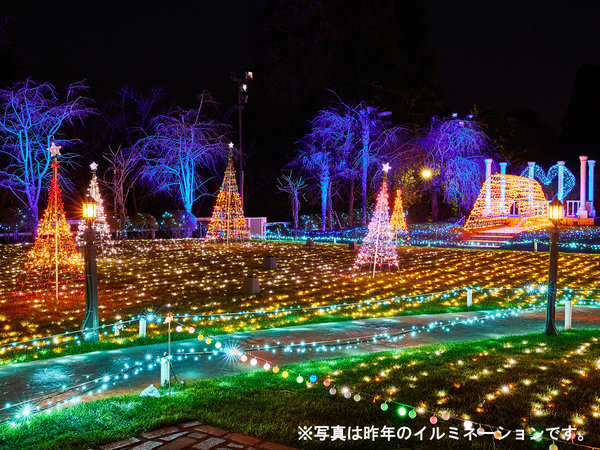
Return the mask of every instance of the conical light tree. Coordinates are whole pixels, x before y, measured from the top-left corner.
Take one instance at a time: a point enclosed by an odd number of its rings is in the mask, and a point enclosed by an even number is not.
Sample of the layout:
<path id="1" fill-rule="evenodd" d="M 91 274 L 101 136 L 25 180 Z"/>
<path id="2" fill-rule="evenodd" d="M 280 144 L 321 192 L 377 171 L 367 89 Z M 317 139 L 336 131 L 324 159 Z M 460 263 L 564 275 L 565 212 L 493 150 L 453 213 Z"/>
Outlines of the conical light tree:
<path id="1" fill-rule="evenodd" d="M 365 266 L 372 267 L 373 278 L 377 269 L 386 265 L 390 268 L 399 266 L 396 245 L 394 241 L 394 232 L 390 224 L 389 207 L 389 199 L 387 185 L 387 173 L 391 167 L 386 162 L 383 166 L 384 175 L 383 180 L 377 196 L 374 213 L 368 227 L 368 231 L 353 267 L 355 271 Z"/>
<path id="2" fill-rule="evenodd" d="M 92 173 L 92 178 L 87 192 L 87 196 L 95 201 L 97 217 L 93 223 L 93 227 L 95 232 L 95 243 L 103 256 L 114 252 L 113 242 L 111 238 L 111 232 L 108 223 L 103 204 L 103 199 L 99 187 L 97 177 L 97 172 L 98 164 L 94 162 L 90 166 Z M 78 246 L 85 245 L 85 231 L 87 227 L 85 220 L 81 220 L 79 225 L 76 240 Z"/>
<path id="3" fill-rule="evenodd" d="M 57 158 L 60 153 L 60 148 L 53 143 L 49 149 L 53 158 L 52 167 L 53 173 L 49 193 L 48 205 L 39 222 L 34 247 L 28 252 L 25 267 L 28 275 L 33 274 L 41 276 L 48 276 L 54 278 L 56 290 L 56 296 L 58 300 L 58 290 L 59 274 L 79 274 L 83 268 L 83 263 L 81 255 L 76 249 L 74 239 L 66 219 L 59 183 L 58 163 Z"/>
<path id="4" fill-rule="evenodd" d="M 397 188 L 396 192 L 396 196 L 394 205 L 394 209 L 390 220 L 390 224 L 392 229 L 396 236 L 401 233 L 405 234 L 408 238 L 408 231 L 405 218 L 402 197 L 402 192 L 400 188 Z"/>
<path id="5" fill-rule="evenodd" d="M 249 239 L 249 230 L 244 215 L 241 200 L 238 189 L 235 176 L 235 170 L 233 166 L 232 153 L 233 144 L 229 143 L 230 149 L 227 168 L 225 172 L 223 183 L 217 196 L 216 202 L 208 229 L 207 239 L 214 241 L 222 241 L 228 243 L 233 240 L 240 240 Z"/>

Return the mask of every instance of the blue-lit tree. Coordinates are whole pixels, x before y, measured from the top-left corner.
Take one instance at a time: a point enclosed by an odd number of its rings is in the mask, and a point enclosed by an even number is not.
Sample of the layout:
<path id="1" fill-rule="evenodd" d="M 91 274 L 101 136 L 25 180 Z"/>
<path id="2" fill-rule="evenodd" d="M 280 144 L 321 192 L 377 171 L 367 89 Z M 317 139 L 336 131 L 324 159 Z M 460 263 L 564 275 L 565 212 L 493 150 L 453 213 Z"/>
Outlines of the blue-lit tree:
<path id="1" fill-rule="evenodd" d="M 429 183 L 432 189 L 433 209 L 433 221 L 437 220 L 437 194 L 440 190 L 446 203 L 455 203 L 460 210 L 469 210 L 475 201 L 485 180 L 485 166 L 484 159 L 490 156 L 493 149 L 489 138 L 483 131 L 479 123 L 470 116 L 466 119 L 460 119 L 455 114 L 450 118 L 443 118 L 433 117 L 427 135 L 419 141 L 426 152 L 426 164 L 432 170 L 434 175 Z"/>
<path id="2" fill-rule="evenodd" d="M 38 218 L 38 204 L 41 192 L 47 185 L 50 174 L 51 157 L 48 150 L 53 140 L 63 147 L 76 140 L 66 139 L 59 134 L 65 125 L 71 125 L 94 112 L 87 99 L 81 95 L 88 89 L 82 82 L 72 84 L 67 88 L 64 96 L 59 95 L 57 90 L 51 83 L 40 83 L 27 79 L 0 91 L 0 133 L 3 138 L 3 144 L 0 148 L 3 163 L 0 172 L 0 186 L 9 190 L 29 209 L 33 217 Z M 69 154 L 62 157 L 62 161 L 68 160 Z"/>
<path id="3" fill-rule="evenodd" d="M 181 203 L 187 213 L 191 213 L 193 205 L 202 195 L 206 195 L 204 187 L 207 180 L 206 175 L 216 173 L 219 163 L 226 160 L 229 149 L 225 142 L 226 125 L 213 118 L 211 114 L 214 103 L 208 93 L 204 92 L 200 97 L 199 109 L 187 110 L 178 109 L 167 115 L 160 115 L 154 118 L 152 132 L 153 134 L 141 140 L 137 145 L 143 153 L 143 179 L 156 190 L 167 192 Z"/>

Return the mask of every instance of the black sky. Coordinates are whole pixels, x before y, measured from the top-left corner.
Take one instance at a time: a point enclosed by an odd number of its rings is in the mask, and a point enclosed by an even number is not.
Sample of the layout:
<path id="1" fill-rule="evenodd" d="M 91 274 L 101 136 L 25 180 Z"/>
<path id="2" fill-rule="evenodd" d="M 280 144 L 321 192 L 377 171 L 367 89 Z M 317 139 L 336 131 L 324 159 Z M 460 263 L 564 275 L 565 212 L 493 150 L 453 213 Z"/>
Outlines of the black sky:
<path id="1" fill-rule="evenodd" d="M 86 78 L 98 97 L 107 96 L 128 80 L 143 86 L 164 86 L 176 103 L 192 107 L 196 94 L 209 88 L 224 105 L 234 102 L 229 75 L 231 71 L 244 71 L 251 63 L 247 48 L 251 2 L 223 1 L 182 2 L 140 3 L 127 2 L 115 3 L 3 2 L 3 10 L 12 16 L 9 38 L 23 64 L 23 74 L 44 81 L 49 80 L 59 84 Z M 438 57 L 439 70 L 448 108 L 465 114 L 475 102 L 479 106 L 495 106 L 503 110 L 527 106 L 538 111 L 543 119 L 555 125 L 559 123 L 570 98 L 575 73 L 582 63 L 600 64 L 599 6 L 587 6 L 590 2 L 541 1 L 500 2 L 425 0 L 432 46 Z"/>

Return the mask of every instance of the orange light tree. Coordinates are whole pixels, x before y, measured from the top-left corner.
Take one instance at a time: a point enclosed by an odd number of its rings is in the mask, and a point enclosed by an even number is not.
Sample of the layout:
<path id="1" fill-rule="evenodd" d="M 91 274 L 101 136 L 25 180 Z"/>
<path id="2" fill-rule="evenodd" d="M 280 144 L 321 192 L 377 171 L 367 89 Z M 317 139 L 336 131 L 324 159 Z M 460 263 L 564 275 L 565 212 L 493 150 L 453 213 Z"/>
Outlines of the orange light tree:
<path id="1" fill-rule="evenodd" d="M 396 236 L 400 233 L 405 234 L 408 238 L 408 231 L 405 218 L 402 197 L 402 192 L 400 188 L 397 188 L 396 192 L 396 196 L 394 205 L 394 209 L 390 220 L 390 224 L 392 229 Z"/>
<path id="2" fill-rule="evenodd" d="M 383 167 L 384 173 L 383 181 L 377 196 L 375 210 L 368 227 L 368 232 L 359 251 L 353 267 L 355 271 L 366 265 L 373 266 L 372 273 L 374 278 L 376 269 L 386 265 L 390 268 L 394 266 L 398 268 L 398 262 L 396 245 L 394 241 L 394 232 L 390 224 L 388 191 L 387 186 L 387 172 L 390 168 L 389 164 L 385 163 Z"/>
<path id="3" fill-rule="evenodd" d="M 232 153 L 230 149 L 227 168 L 225 172 L 223 183 L 217 196 L 216 202 L 208 229 L 207 239 L 214 241 L 222 241 L 228 244 L 232 240 L 240 240 L 249 239 L 249 232 L 244 215 L 240 196 L 235 177 L 235 170 L 233 166 Z"/>
<path id="4" fill-rule="evenodd" d="M 493 174 L 484 182 L 479 195 L 467 220 L 464 229 L 468 231 L 505 225 L 516 225 L 520 228 L 535 230 L 551 227 L 552 223 L 549 219 L 548 204 L 540 183 L 531 178 L 511 175 Z"/>
<path id="5" fill-rule="evenodd" d="M 58 300 L 58 290 L 59 274 L 80 274 L 83 268 L 83 263 L 81 255 L 76 249 L 73 235 L 66 220 L 59 182 L 59 177 L 57 156 L 60 155 L 60 148 L 53 143 L 49 150 L 54 158 L 52 164 L 53 175 L 50 186 L 48 204 L 39 223 L 33 248 L 28 252 L 25 267 L 28 275 L 49 276 L 54 275 L 56 294 Z"/>

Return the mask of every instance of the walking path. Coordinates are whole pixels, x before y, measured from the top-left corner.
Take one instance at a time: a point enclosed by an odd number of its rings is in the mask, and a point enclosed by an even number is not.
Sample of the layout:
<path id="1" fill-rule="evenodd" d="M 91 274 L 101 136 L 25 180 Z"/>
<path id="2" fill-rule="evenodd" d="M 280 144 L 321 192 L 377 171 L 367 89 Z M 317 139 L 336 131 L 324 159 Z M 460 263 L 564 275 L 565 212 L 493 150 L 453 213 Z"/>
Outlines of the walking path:
<path id="1" fill-rule="evenodd" d="M 380 340 L 346 348 L 343 344 L 377 334 L 387 333 L 392 334 L 416 327 L 426 327 L 433 322 L 446 322 L 458 319 L 482 318 L 488 314 L 481 312 L 467 312 L 444 314 L 406 316 L 304 325 L 229 334 L 215 337 L 225 345 L 234 345 L 248 352 L 254 346 L 297 343 L 340 339 L 340 346 L 334 351 L 277 352 L 253 351 L 254 355 L 265 358 L 280 366 L 303 361 L 354 355 L 400 348 L 414 347 L 432 344 L 484 339 L 544 331 L 545 311 L 526 312 L 516 317 L 499 318 L 467 325 L 460 324 L 452 327 L 449 332 L 439 328 L 424 332 L 407 334 L 405 338 L 394 341 Z M 147 356 L 153 355 L 154 359 L 167 351 L 167 343 L 139 347 L 132 347 L 16 364 L 0 366 L 0 396 L 2 404 L 9 403 L 13 404 L 42 396 L 54 391 L 60 393 L 53 398 L 53 404 L 61 400 L 60 392 L 63 388 L 87 382 L 96 378 L 118 373 L 126 366 L 132 367 L 138 362 L 148 362 Z M 177 353 L 198 351 L 205 347 L 196 339 L 172 342 L 173 372 L 178 380 L 188 380 L 237 374 L 258 368 L 221 356 L 206 356 L 182 358 Z M 153 369 L 140 371 L 136 376 L 131 373 L 127 379 L 119 379 L 113 387 L 107 377 L 108 390 L 91 398 L 126 393 L 138 393 L 151 384 L 160 385 L 160 367 L 156 364 Z M 573 311 L 573 328 L 589 328 L 600 327 L 600 307 L 574 306 Z M 557 309 L 557 328 L 562 329 L 564 309 Z"/>

